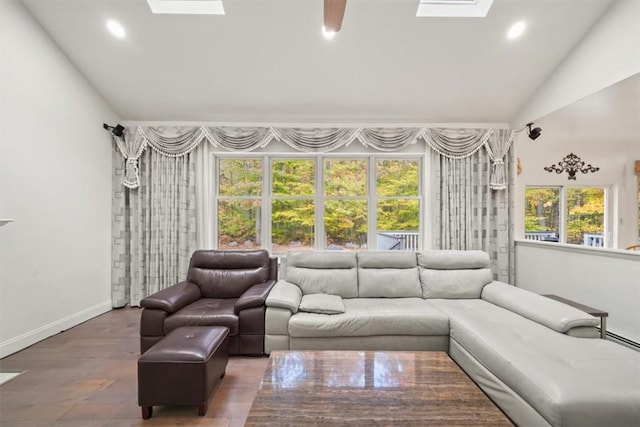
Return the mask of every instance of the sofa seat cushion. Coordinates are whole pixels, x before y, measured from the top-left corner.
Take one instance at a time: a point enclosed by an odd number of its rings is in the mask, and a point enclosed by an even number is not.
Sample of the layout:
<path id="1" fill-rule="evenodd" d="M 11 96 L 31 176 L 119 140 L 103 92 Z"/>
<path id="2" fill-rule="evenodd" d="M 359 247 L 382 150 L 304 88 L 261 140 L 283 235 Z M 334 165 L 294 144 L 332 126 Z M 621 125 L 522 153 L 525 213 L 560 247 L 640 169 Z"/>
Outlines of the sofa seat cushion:
<path id="1" fill-rule="evenodd" d="M 356 298 L 354 299 L 344 299 L 345 313 L 332 315 L 298 312 L 291 317 L 288 328 L 290 337 L 354 337 L 396 335 L 430 335 L 449 335 L 449 323 L 448 316 L 436 308 L 428 301 L 417 298 Z"/>
<path id="2" fill-rule="evenodd" d="M 437 307 L 450 314 L 450 336 L 469 353 L 527 402 L 553 426 L 567 426 L 636 425 L 640 419 L 640 354 L 623 346 L 603 340 L 576 338 L 559 333 L 507 310 L 482 300 L 432 300 Z"/>
<path id="3" fill-rule="evenodd" d="M 214 298 L 202 298 L 193 303 L 188 305 L 165 319 L 164 326 L 164 330 L 165 334 L 181 326 L 224 326 L 229 328 L 229 336 L 234 336 L 238 334 L 239 326 L 239 318 L 234 312 L 234 306 L 237 298 L 220 299 Z"/>

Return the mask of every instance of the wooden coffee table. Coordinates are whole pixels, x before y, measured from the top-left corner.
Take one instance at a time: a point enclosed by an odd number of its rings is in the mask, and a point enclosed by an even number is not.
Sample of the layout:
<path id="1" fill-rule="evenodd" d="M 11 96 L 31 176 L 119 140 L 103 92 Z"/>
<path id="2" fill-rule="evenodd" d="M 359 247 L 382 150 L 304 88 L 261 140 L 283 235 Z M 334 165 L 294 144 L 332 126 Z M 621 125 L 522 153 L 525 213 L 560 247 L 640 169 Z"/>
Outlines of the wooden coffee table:
<path id="1" fill-rule="evenodd" d="M 274 426 L 383 425 L 406 426 L 442 425 L 509 426 L 514 425 L 444 352 L 346 351 L 277 351 L 271 353 L 267 369 L 246 421 L 246 426 Z"/>

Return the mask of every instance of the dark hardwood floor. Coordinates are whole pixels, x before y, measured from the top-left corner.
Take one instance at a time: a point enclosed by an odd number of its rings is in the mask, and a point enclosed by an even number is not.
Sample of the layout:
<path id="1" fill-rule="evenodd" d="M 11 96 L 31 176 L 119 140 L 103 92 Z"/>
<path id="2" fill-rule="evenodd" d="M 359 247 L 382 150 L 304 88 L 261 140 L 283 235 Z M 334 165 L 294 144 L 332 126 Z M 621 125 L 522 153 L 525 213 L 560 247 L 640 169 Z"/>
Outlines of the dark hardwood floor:
<path id="1" fill-rule="evenodd" d="M 27 371 L 0 387 L 0 426 L 4 426 L 117 427 L 125 426 L 243 426 L 268 362 L 267 357 L 230 357 L 225 378 L 214 392 L 209 402 L 209 408 L 205 417 L 197 416 L 197 407 L 155 407 L 152 419 L 142 421 L 140 408 L 137 404 L 137 360 L 139 356 L 139 328 L 140 308 L 125 308 L 109 312 L 15 354 L 0 360 L 0 372 Z"/>

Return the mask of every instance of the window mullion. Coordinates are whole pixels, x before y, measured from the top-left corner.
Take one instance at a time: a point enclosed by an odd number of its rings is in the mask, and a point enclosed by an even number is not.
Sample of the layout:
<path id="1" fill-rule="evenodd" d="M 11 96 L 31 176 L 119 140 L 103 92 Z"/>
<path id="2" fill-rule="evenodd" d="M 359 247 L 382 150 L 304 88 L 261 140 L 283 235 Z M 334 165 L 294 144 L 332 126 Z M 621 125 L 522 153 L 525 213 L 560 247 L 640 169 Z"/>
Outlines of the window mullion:
<path id="1" fill-rule="evenodd" d="M 566 222 L 568 217 L 567 212 L 567 204 L 566 199 L 567 195 L 566 186 L 560 186 L 560 193 L 561 197 L 560 197 L 559 234 L 559 241 L 562 243 L 567 243 L 567 229 Z"/>
<path id="2" fill-rule="evenodd" d="M 212 163 L 213 167 L 213 177 L 215 177 L 215 181 L 213 184 L 213 199 L 210 203 L 212 204 L 212 230 L 213 238 L 212 247 L 215 249 L 219 249 L 218 245 L 219 241 L 219 229 L 218 225 L 219 219 L 219 184 L 220 178 L 219 173 L 218 156 L 212 155 L 213 159 Z"/>
<path id="3" fill-rule="evenodd" d="M 367 248 L 370 250 L 377 250 L 377 197 L 376 174 L 376 160 L 374 156 L 371 156 L 367 159 L 368 163 L 368 181 L 366 190 L 367 192 L 366 196 L 367 206 L 367 228 L 368 232 L 367 241 Z"/>
<path id="4" fill-rule="evenodd" d="M 320 154 L 316 159 L 315 177 L 316 177 L 315 216 L 315 249 L 317 250 L 326 247 L 326 242 L 324 220 L 324 158 Z"/>
<path id="5" fill-rule="evenodd" d="M 272 168 L 270 156 L 264 156 L 262 161 L 263 163 L 263 176 L 262 180 L 263 184 L 262 195 L 262 215 L 261 219 L 262 223 L 261 245 L 265 249 L 272 253 L 272 225 L 271 221 L 272 203 L 272 179 L 271 174 Z"/>
<path id="6" fill-rule="evenodd" d="M 614 235 L 617 236 L 617 233 L 613 233 L 615 229 L 616 231 L 619 224 L 614 224 L 613 219 L 615 216 L 611 214 L 613 213 L 612 196 L 612 189 L 611 185 L 603 187 L 604 195 L 603 229 L 603 233 L 605 237 L 604 242 L 604 247 L 613 248 L 617 247 L 618 242 L 614 240 Z"/>

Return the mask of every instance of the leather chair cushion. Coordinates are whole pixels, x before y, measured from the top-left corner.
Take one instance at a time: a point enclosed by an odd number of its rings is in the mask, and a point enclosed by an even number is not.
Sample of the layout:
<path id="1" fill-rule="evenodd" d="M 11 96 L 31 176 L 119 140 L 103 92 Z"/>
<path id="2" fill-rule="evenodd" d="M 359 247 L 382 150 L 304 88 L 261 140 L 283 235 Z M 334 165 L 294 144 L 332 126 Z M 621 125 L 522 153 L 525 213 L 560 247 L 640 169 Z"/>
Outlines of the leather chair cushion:
<path id="1" fill-rule="evenodd" d="M 239 318 L 234 312 L 234 306 L 237 299 L 231 298 L 227 299 L 207 298 L 202 298 L 166 318 L 164 325 L 164 330 L 165 334 L 181 326 L 224 326 L 229 328 L 229 336 L 237 335 L 239 330 Z"/>
<path id="2" fill-rule="evenodd" d="M 200 288 L 204 298 L 237 298 L 254 284 L 269 281 L 270 271 L 270 262 L 269 253 L 265 250 L 257 250 L 255 251 L 235 251 L 231 252 L 221 251 L 196 251 L 191 258 L 187 281 L 197 284 Z"/>

